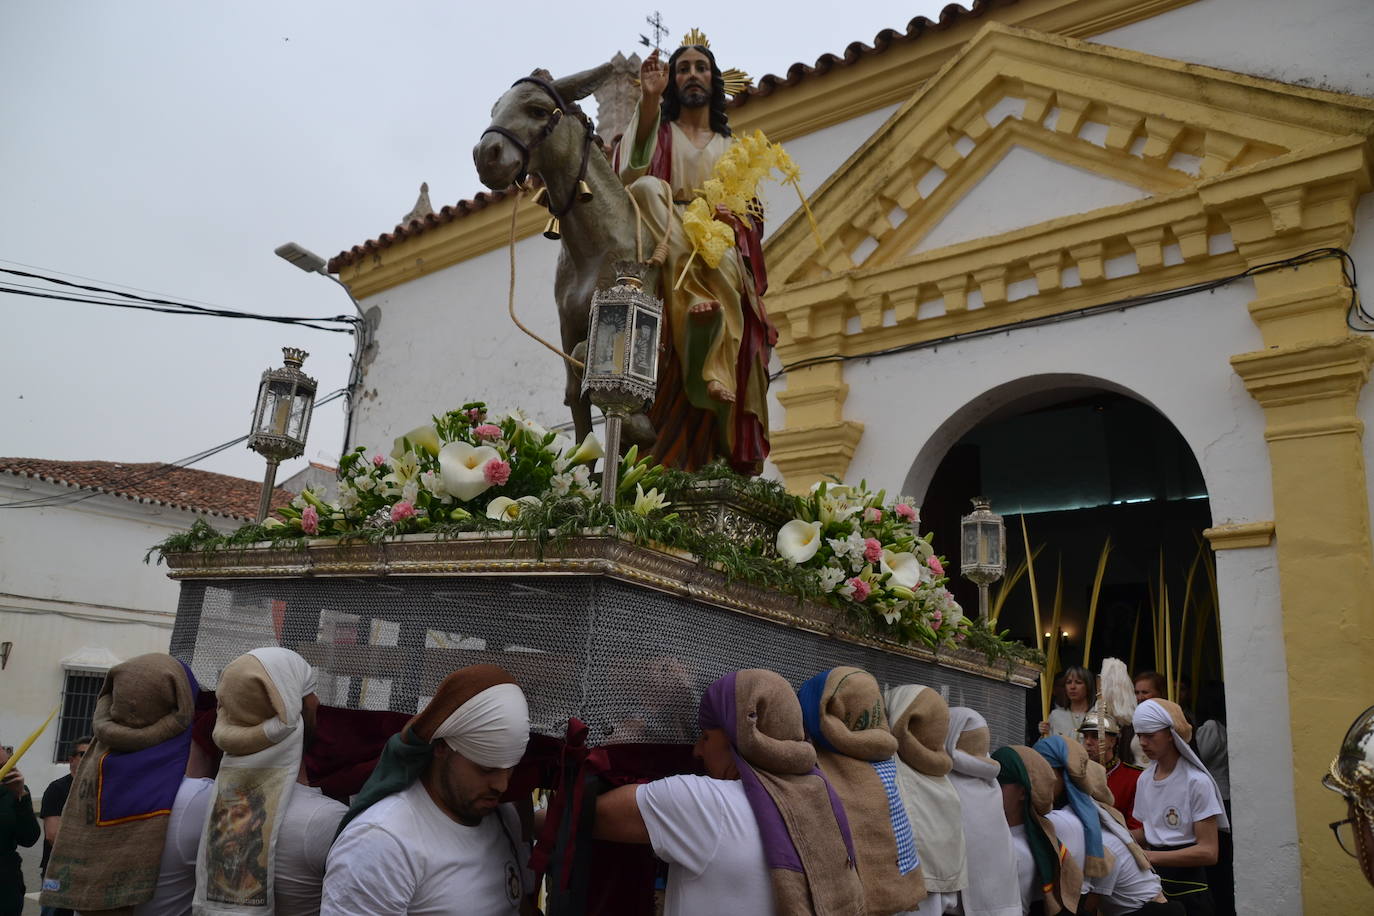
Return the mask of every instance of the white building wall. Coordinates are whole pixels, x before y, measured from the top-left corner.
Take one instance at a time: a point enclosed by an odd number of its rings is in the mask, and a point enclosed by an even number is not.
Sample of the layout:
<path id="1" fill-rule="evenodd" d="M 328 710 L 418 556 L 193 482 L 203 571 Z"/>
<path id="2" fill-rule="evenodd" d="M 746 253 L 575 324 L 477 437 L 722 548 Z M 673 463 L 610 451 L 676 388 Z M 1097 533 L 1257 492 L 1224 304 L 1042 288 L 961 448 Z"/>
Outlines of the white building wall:
<path id="1" fill-rule="evenodd" d="M 1201 0 L 1152 18 L 1093 37 L 1095 42 L 1301 85 L 1367 96 L 1374 95 L 1374 71 L 1368 46 L 1374 33 L 1374 3 L 1366 0 Z"/>
<path id="2" fill-rule="evenodd" d="M 143 653 L 168 650 L 180 587 L 166 576 L 166 567 L 143 563 L 147 547 L 191 526 L 196 514 L 102 495 L 58 508 L 11 509 L 0 514 L 0 640 L 14 643 L 9 661 L 0 675 L 0 741 L 18 746 L 61 700 L 64 678 L 63 660 L 76 655 L 124 660 Z M 65 764 L 52 763 L 58 733 L 56 720 L 22 760 L 21 767 L 36 799 L 51 780 L 66 772 Z M 79 490 L 0 474 L 0 503 L 51 495 L 77 495 Z M 207 517 L 213 526 L 229 531 L 242 522 Z"/>

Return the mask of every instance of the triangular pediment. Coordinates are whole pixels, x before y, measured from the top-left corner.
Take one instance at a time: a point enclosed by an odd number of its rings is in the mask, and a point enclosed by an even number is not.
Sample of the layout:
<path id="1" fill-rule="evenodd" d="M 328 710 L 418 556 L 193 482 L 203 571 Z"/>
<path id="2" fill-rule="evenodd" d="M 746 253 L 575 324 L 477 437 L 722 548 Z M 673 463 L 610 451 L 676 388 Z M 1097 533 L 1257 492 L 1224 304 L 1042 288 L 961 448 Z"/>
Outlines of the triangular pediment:
<path id="1" fill-rule="evenodd" d="M 1374 105 L 1332 103 L 1347 97 L 993 23 L 984 29 L 856 151 L 809 199 L 825 247 L 819 251 L 803 215 L 795 213 L 768 241 L 767 260 L 775 289 L 877 267 L 893 267 L 940 249 L 1149 198 L 1170 195 L 1335 139 L 1369 134 L 1374 126 Z"/>

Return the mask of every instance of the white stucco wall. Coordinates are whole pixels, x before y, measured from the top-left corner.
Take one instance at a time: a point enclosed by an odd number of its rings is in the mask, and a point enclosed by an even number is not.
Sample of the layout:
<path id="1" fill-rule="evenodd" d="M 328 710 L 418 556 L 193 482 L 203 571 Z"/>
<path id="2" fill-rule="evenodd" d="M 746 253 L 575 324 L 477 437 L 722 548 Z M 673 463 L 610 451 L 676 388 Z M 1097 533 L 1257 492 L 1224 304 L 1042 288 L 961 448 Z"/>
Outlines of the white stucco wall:
<path id="1" fill-rule="evenodd" d="M 9 662 L 0 674 L 0 741 L 18 746 L 60 701 L 64 682 L 63 660 L 76 655 L 123 660 L 143 653 L 168 650 L 180 586 L 166 577 L 166 567 L 142 563 L 147 547 L 191 526 L 196 516 L 179 510 L 133 503 L 117 497 L 98 496 L 61 508 L 14 509 L 0 513 L 0 640 L 14 643 Z M 21 768 L 37 800 L 50 781 L 66 772 L 65 765 L 52 763 L 57 734 L 56 721 L 24 757 Z M 0 503 L 80 491 L 0 474 Z M 209 517 L 214 526 L 228 531 L 238 525 Z"/>
<path id="2" fill-rule="evenodd" d="M 562 360 L 519 330 L 508 317 L 509 253 L 504 247 L 362 300 L 365 309 L 380 308 L 377 357 L 367 369 L 352 441 L 384 454 L 390 450 L 394 438 L 467 401 L 484 399 L 493 411 L 520 407 L 545 424 L 558 424 L 572 419 L 562 402 L 565 378 Z M 556 346 L 560 341 L 552 287 L 560 244 L 537 235 L 517 243 L 516 313 L 522 322 Z"/>
<path id="3" fill-rule="evenodd" d="M 1374 95 L 1374 63 L 1369 46 L 1374 37 L 1374 3 L 1366 0 L 1201 0 L 1142 22 L 1095 36 L 1095 42 L 1296 84 L 1367 96 Z"/>

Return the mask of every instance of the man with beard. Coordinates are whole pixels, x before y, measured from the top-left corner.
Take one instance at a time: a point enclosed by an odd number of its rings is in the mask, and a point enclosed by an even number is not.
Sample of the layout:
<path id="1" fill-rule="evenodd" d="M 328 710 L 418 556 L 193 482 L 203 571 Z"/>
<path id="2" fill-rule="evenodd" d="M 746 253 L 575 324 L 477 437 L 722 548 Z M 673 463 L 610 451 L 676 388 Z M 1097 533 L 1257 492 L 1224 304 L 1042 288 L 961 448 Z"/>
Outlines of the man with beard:
<path id="1" fill-rule="evenodd" d="M 514 807 L 499 802 L 529 739 L 529 713 L 525 697 L 509 674 L 495 665 L 477 665 L 454 672 L 440 684 L 428 706 L 389 741 L 374 772 L 354 800 L 329 855 L 323 890 L 321 916 L 461 913 L 488 916 L 532 911 L 533 875 L 527 871 L 528 851 Z"/>
<path id="2" fill-rule="evenodd" d="M 733 141 L 726 114 L 726 76 L 718 68 L 705 36 L 694 28 L 665 64 L 654 51 L 641 65 L 641 100 L 616 152 L 615 165 L 642 213 L 646 240 L 668 240 L 659 282 L 665 305 L 665 343 L 678 358 L 662 361 L 658 395 L 648 415 L 658 433 L 653 452 L 660 462 L 692 470 L 722 455 L 741 473 L 758 473 L 768 452 L 766 391 L 768 359 L 777 336 L 761 301 L 767 285 L 761 248 L 762 220 L 752 217 L 739 218 L 722 209 L 714 217 L 731 225 L 736 243 L 713 269 L 693 253 L 683 228 L 682 215 Z"/>

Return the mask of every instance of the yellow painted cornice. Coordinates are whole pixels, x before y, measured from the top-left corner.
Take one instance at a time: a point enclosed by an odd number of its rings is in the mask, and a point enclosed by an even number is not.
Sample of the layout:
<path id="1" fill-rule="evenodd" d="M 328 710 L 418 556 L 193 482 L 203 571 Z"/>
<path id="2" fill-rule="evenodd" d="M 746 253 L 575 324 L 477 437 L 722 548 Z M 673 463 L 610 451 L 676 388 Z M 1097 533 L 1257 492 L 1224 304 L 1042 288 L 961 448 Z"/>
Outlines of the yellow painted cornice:
<path id="1" fill-rule="evenodd" d="M 979 18 L 966 18 L 944 29 L 929 29 L 913 40 L 899 39 L 882 52 L 866 56 L 852 64 L 809 76 L 797 86 L 779 88 L 769 95 L 752 97 L 748 103 L 730 112 L 732 124 L 739 130 L 763 129 L 774 141 L 783 142 L 907 99 L 989 20 L 1079 38 L 1087 38 L 1155 16 L 1197 0 L 1024 0 L 988 11 Z M 358 262 L 342 269 L 338 276 L 360 300 L 503 246 L 509 241 L 510 201 L 501 201 L 363 255 Z M 520 240 L 537 234 L 547 216 L 531 206 L 518 219 L 516 237 Z"/>
<path id="2" fill-rule="evenodd" d="M 1275 524 L 1271 521 L 1264 522 L 1223 524 L 1205 529 L 1203 535 L 1209 542 L 1214 550 L 1257 548 L 1267 547 L 1273 542 L 1275 531 Z"/>

